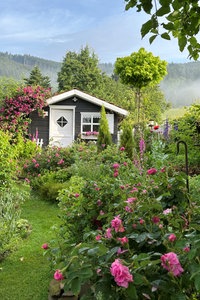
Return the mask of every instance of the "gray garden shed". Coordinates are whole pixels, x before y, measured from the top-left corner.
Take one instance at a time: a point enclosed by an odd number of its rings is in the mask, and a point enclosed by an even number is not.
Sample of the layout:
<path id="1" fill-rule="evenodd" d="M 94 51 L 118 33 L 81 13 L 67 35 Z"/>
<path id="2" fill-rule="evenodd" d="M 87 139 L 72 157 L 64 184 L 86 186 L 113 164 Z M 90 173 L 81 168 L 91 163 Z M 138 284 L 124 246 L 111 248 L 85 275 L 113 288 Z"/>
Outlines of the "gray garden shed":
<path id="1" fill-rule="evenodd" d="M 31 137 L 37 136 L 42 141 L 44 147 L 49 144 L 65 147 L 69 146 L 78 138 L 85 140 L 96 140 L 98 135 L 101 107 L 104 106 L 106 111 L 110 132 L 112 136 L 113 142 L 117 143 L 118 131 L 118 124 L 124 117 L 128 115 L 128 111 L 76 89 L 75 89 L 59 94 L 47 99 L 47 105 L 44 109 L 45 113 L 44 117 L 40 117 L 36 111 L 32 112 L 30 115 L 31 123 L 29 128 L 29 132 Z"/>

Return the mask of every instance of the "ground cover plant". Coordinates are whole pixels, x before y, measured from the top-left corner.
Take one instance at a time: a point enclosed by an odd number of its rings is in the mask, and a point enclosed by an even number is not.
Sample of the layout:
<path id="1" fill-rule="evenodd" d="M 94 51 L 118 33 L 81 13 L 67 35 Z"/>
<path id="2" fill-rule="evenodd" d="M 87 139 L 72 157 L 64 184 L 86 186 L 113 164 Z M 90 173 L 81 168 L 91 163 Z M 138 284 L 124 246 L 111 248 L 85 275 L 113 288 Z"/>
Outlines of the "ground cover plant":
<path id="1" fill-rule="evenodd" d="M 198 299 L 200 288 L 199 273 L 200 275 L 199 258 L 200 238 L 199 204 L 187 191 L 185 180 L 185 174 L 178 171 L 169 162 L 161 142 L 156 139 L 152 145 L 151 152 L 145 153 L 144 143 L 139 154 L 132 160 L 127 157 L 125 149 L 114 146 L 107 147 L 104 151 L 87 156 L 87 150 L 82 148 L 80 157 L 74 164 L 72 169 L 79 170 L 76 174 L 72 175 L 67 187 L 59 192 L 60 215 L 62 224 L 57 245 L 55 241 L 47 251 L 54 265 L 54 278 L 63 283 L 65 290 L 72 290 L 74 294 L 78 295 L 82 287 L 88 285 L 88 290 L 80 299 Z M 84 171 L 86 164 L 90 167 L 85 173 Z M 86 156 L 88 161 L 83 161 Z"/>

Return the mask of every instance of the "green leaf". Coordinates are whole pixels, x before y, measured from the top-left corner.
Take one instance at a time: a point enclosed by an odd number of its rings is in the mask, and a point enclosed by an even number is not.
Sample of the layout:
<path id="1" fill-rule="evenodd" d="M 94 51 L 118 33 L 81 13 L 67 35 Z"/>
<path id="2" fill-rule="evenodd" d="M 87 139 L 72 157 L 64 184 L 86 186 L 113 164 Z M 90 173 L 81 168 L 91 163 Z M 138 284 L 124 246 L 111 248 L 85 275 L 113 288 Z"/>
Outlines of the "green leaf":
<path id="1" fill-rule="evenodd" d="M 74 294 L 74 295 L 78 295 L 80 293 L 81 287 L 81 281 L 79 277 L 74 278 L 71 282 L 71 289 Z"/>
<path id="2" fill-rule="evenodd" d="M 142 38 L 147 34 L 150 32 L 153 27 L 152 19 L 149 20 L 145 23 L 142 25 L 141 30 L 141 34 Z"/>
<path id="3" fill-rule="evenodd" d="M 158 35 L 152 35 L 149 39 L 150 44 L 152 44 L 152 43 L 155 39 L 157 36 Z"/>
<path id="4" fill-rule="evenodd" d="M 141 275 L 137 273 L 135 273 L 134 276 L 134 284 L 136 285 L 140 285 L 144 284 L 144 276 Z"/>
<path id="5" fill-rule="evenodd" d="M 164 15 L 169 13 L 170 11 L 170 6 L 165 5 L 167 6 L 162 6 L 157 10 L 156 15 L 159 16 L 164 16 Z"/>
<path id="6" fill-rule="evenodd" d="M 195 277 L 195 282 L 194 280 L 195 287 L 198 292 L 200 291 L 200 273 L 199 275 Z"/>
<path id="7" fill-rule="evenodd" d="M 184 49 L 187 43 L 187 38 L 186 37 L 181 35 L 181 36 L 178 37 L 178 42 L 180 51 L 182 52 Z"/>
<path id="8" fill-rule="evenodd" d="M 134 284 L 131 283 L 131 285 L 130 283 L 127 289 L 127 291 L 128 299 L 131 300 L 137 300 L 138 299 L 137 292 L 136 288 L 135 288 Z"/>
<path id="9" fill-rule="evenodd" d="M 173 300 L 186 300 L 186 296 L 182 293 L 181 292 L 179 293 L 173 294 L 170 299 Z"/>
<path id="10" fill-rule="evenodd" d="M 168 33 L 164 33 L 162 34 L 161 35 L 161 36 L 163 39 L 170 40 L 170 37 Z"/>
<path id="11" fill-rule="evenodd" d="M 137 3 L 137 1 L 135 0 L 127 0 L 129 1 L 125 0 L 127 2 L 128 2 L 125 7 L 125 10 L 129 10 L 131 8 L 135 7 Z"/>
<path id="12" fill-rule="evenodd" d="M 168 24 L 162 23 L 163 28 L 167 30 L 172 31 L 175 29 L 174 24 L 171 22 L 166 23 Z"/>

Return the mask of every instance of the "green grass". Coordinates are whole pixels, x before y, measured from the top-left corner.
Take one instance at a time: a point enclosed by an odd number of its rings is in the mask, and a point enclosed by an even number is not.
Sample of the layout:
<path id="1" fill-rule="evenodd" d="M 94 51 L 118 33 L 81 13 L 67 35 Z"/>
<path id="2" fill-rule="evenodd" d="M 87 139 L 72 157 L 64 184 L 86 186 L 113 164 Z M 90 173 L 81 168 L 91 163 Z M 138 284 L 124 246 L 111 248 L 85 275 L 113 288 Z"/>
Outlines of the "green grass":
<path id="1" fill-rule="evenodd" d="M 43 243 L 49 242 L 55 235 L 55 234 L 51 226 L 59 224 L 58 211 L 58 207 L 54 204 L 36 199 L 30 199 L 25 202 L 22 209 L 22 218 L 28 219 L 32 226 L 32 231 L 30 235 L 19 244 L 18 249 L 6 258 L 0 265 L 0 299 L 5 300 L 47 300 L 48 296 L 48 290 L 49 284 L 52 278 L 52 273 L 49 262 L 46 256 L 43 255 L 44 251 L 41 247 Z"/>

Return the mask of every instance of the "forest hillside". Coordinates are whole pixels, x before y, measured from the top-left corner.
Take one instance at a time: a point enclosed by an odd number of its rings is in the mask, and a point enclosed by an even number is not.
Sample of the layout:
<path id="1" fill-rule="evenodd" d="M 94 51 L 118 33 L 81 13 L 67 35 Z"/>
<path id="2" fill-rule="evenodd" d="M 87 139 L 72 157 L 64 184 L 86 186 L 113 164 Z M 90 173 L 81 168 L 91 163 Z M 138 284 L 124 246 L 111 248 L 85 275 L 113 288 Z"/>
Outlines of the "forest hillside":
<path id="1" fill-rule="evenodd" d="M 178 107 L 187 106 L 194 102 L 199 101 L 200 97 L 200 62 L 190 62 L 188 63 L 172 63 L 168 64 L 168 73 L 164 79 L 160 84 L 160 88 L 164 93 L 167 101 L 171 102 L 173 107 Z M 36 57 L 29 55 L 24 55 L 12 54 L 0 52 L 0 76 L 11 77 L 17 80 L 23 80 L 23 78 L 28 77 L 33 67 L 37 65 L 40 69 L 44 77 L 45 76 L 49 76 L 53 89 L 56 90 L 57 86 L 57 74 L 60 70 L 61 66 L 61 63 Z M 114 65 L 111 63 L 99 63 L 99 68 L 108 75 L 111 76 L 113 73 Z"/>

